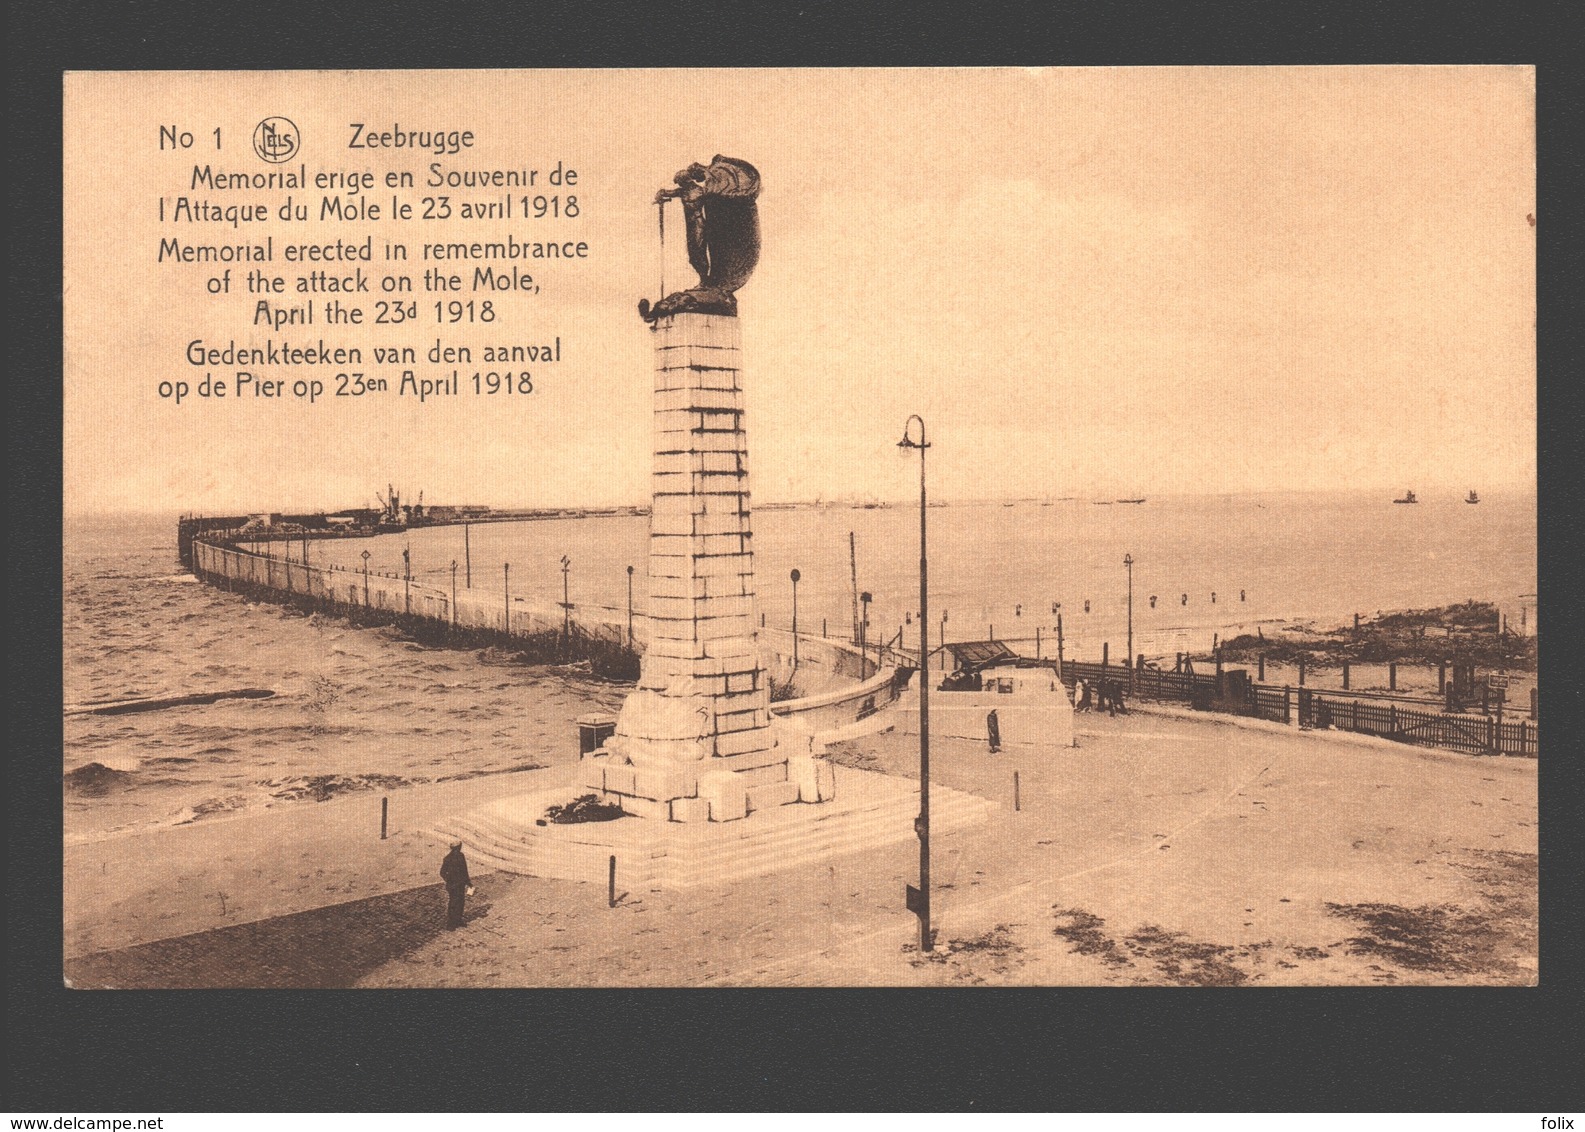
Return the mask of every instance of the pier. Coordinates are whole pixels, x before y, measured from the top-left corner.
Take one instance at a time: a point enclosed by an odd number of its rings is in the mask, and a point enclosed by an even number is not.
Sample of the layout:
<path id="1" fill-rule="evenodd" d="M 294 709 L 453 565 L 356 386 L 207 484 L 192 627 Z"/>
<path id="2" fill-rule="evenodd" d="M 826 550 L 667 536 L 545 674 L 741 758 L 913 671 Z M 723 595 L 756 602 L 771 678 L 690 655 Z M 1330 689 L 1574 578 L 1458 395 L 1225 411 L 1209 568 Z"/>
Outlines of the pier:
<path id="1" fill-rule="evenodd" d="M 547 603 L 482 589 L 445 588 L 407 576 L 336 566 L 311 565 L 269 552 L 270 547 L 287 548 L 289 541 L 262 539 L 266 553 L 254 553 L 224 540 L 235 531 L 233 519 L 219 519 L 211 534 L 200 526 L 205 520 L 182 520 L 183 562 L 204 583 L 253 598 L 346 617 L 356 625 L 394 624 L 426 644 L 468 648 L 502 647 L 537 663 L 588 662 L 595 675 L 614 680 L 633 680 L 652 631 L 647 614 L 582 603 Z M 776 681 L 802 694 L 771 703 L 772 716 L 794 719 L 818 736 L 860 724 L 894 702 L 899 692 L 895 666 L 908 658 L 888 651 L 862 649 L 834 639 L 761 626 L 757 632 L 761 663 Z"/>

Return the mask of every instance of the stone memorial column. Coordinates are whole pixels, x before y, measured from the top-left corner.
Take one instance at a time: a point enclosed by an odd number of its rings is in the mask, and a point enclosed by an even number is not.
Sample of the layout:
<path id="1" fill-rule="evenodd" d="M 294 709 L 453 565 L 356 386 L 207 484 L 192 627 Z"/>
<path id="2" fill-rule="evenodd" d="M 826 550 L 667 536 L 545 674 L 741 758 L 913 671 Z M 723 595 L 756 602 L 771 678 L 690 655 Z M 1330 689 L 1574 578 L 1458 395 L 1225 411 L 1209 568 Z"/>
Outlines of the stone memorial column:
<path id="1" fill-rule="evenodd" d="M 734 771 L 766 765 L 771 748 L 768 688 L 757 652 L 751 513 L 743 414 L 738 319 L 729 316 L 685 313 L 658 318 L 653 326 L 655 345 L 655 446 L 649 565 L 650 640 L 642 665 L 638 693 L 630 697 L 618 721 L 617 735 L 637 741 L 626 748 L 635 766 L 716 758 Z"/>
<path id="2" fill-rule="evenodd" d="M 677 174 L 676 189 L 662 190 L 656 201 L 682 200 L 690 260 L 700 275 L 699 286 L 639 307 L 651 327 L 655 352 L 653 502 L 648 570 L 650 634 L 637 689 L 624 703 L 613 735 L 598 755 L 602 788 L 641 814 L 683 821 L 741 819 L 750 809 L 799 799 L 771 726 L 768 682 L 757 647 L 751 512 L 741 378 L 741 346 L 735 294 L 757 264 L 759 174 L 745 162 L 717 156 L 709 166 L 695 164 Z"/>

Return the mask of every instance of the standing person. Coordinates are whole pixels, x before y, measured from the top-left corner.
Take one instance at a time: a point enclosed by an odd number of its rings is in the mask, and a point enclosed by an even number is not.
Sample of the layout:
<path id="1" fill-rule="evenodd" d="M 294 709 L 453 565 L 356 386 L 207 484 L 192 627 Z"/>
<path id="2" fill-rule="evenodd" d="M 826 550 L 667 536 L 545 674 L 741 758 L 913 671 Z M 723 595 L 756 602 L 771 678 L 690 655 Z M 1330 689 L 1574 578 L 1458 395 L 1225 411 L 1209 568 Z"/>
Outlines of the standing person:
<path id="1" fill-rule="evenodd" d="M 1090 710 L 1090 699 L 1088 686 L 1084 680 L 1078 679 L 1075 686 L 1075 710 L 1083 712 Z"/>
<path id="2" fill-rule="evenodd" d="M 449 930 L 463 926 L 465 897 L 473 893 L 466 860 L 462 850 L 462 842 L 452 842 L 449 852 L 442 862 L 440 873 L 448 892 L 447 926 Z"/>

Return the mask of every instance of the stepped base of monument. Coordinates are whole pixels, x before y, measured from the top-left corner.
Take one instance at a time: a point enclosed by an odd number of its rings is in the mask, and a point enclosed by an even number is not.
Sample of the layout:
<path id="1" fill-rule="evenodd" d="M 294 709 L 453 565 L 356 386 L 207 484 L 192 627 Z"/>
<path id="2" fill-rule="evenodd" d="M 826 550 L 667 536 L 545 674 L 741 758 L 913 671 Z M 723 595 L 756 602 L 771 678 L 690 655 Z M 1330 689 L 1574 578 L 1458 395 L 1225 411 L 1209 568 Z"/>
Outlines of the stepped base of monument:
<path id="1" fill-rule="evenodd" d="M 742 820 L 723 823 L 679 823 L 631 816 L 610 821 L 538 825 L 548 807 L 577 797 L 576 767 L 569 767 L 561 785 L 501 799 L 437 823 L 430 832 L 440 840 L 461 840 L 471 863 L 520 874 L 606 884 L 610 858 L 616 856 L 618 889 L 678 889 L 723 883 L 768 874 L 914 839 L 920 794 L 916 780 L 835 766 L 835 797 L 817 805 L 794 803 L 755 811 Z M 931 826 L 936 835 L 985 822 L 996 804 L 974 795 L 934 785 L 931 796 Z"/>

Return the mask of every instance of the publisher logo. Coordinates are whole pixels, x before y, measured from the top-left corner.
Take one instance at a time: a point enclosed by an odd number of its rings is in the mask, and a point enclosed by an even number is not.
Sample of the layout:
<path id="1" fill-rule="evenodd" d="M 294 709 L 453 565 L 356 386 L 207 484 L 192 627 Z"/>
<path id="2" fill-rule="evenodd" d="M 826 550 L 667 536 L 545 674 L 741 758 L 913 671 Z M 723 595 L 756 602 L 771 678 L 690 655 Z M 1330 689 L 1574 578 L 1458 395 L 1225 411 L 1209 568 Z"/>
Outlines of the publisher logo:
<path id="1" fill-rule="evenodd" d="M 253 146 L 257 155 L 266 162 L 281 163 L 291 159 L 298 153 L 300 146 L 299 130 L 292 121 L 283 117 L 269 117 L 260 122 L 253 134 Z"/>

